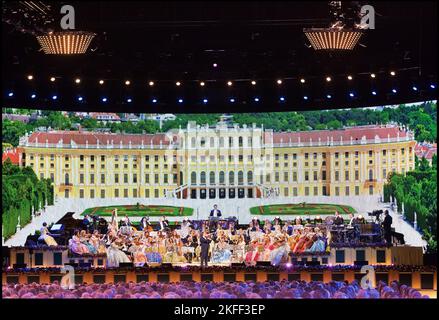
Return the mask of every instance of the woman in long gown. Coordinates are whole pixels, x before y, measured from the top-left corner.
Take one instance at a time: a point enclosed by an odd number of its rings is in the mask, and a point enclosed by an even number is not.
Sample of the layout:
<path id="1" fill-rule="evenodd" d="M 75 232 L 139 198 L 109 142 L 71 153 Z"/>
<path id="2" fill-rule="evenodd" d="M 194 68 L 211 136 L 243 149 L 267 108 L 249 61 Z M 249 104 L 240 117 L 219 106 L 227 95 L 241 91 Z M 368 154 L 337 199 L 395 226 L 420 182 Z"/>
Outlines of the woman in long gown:
<path id="1" fill-rule="evenodd" d="M 74 253 L 80 255 L 89 253 L 87 246 L 82 243 L 79 230 L 77 230 L 73 236 L 72 239 L 69 240 L 69 249 Z"/>
<path id="2" fill-rule="evenodd" d="M 259 245 L 257 240 L 253 240 L 248 247 L 248 250 L 245 257 L 245 264 L 249 266 L 254 266 L 259 259 Z"/>
<path id="3" fill-rule="evenodd" d="M 44 222 L 42 227 L 40 230 L 40 235 L 39 240 L 44 240 L 45 243 L 49 246 L 57 246 L 58 244 L 50 234 L 50 233 L 47 227 L 47 224 L 48 223 Z"/>
<path id="4" fill-rule="evenodd" d="M 215 263 L 229 263 L 230 261 L 231 256 L 231 252 L 228 248 L 228 246 L 223 237 L 220 238 L 220 239 L 215 245 L 212 256 L 212 262 Z"/>
<path id="5" fill-rule="evenodd" d="M 84 230 L 83 229 L 80 233 L 80 239 L 81 243 L 87 247 L 87 249 L 88 253 L 93 254 L 93 255 L 97 253 L 97 249 L 89 242 L 90 235 Z"/>
<path id="6" fill-rule="evenodd" d="M 106 253 L 106 249 L 105 244 L 100 235 L 98 230 L 95 230 L 90 238 L 89 242 L 95 249 L 97 254 L 104 254 Z"/>
<path id="7" fill-rule="evenodd" d="M 270 260 L 272 265 L 274 266 L 278 266 L 282 261 L 288 257 L 289 249 L 289 247 L 283 236 L 279 236 L 281 237 L 277 237 L 274 244 L 274 248 L 271 253 Z"/>
<path id="8" fill-rule="evenodd" d="M 113 241 L 112 241 L 107 249 L 107 267 L 119 267 L 120 262 L 121 263 L 127 263 L 131 262 L 131 261 L 127 255 L 121 250 L 123 247 L 121 240 L 117 239 Z"/>

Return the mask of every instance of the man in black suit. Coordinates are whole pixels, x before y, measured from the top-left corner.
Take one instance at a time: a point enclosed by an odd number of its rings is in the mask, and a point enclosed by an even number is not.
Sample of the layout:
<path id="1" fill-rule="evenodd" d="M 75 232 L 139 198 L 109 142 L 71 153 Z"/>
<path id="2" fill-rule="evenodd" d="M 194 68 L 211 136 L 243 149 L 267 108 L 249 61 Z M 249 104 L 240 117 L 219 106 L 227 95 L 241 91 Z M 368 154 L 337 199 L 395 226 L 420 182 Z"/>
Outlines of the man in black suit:
<path id="1" fill-rule="evenodd" d="M 210 222 L 210 229 L 213 230 L 217 228 L 217 224 L 219 219 L 222 215 L 220 210 L 219 210 L 217 205 L 215 204 L 213 208 L 210 212 L 209 218 Z"/>
<path id="2" fill-rule="evenodd" d="M 200 238 L 201 252 L 201 267 L 206 266 L 207 268 L 208 264 L 208 256 L 211 239 L 210 235 L 206 229 L 201 236 Z"/>
<path id="3" fill-rule="evenodd" d="M 392 230 L 391 232 L 391 227 L 393 220 L 388 211 L 387 209 L 384 214 L 385 214 L 385 217 L 383 223 L 382 221 L 382 225 L 384 232 L 384 237 L 386 242 L 388 246 L 391 246 L 392 243 L 391 238 Z"/>
<path id="4" fill-rule="evenodd" d="M 210 215 L 211 219 L 213 217 L 218 218 L 222 216 L 221 211 L 219 210 L 217 205 L 216 204 L 212 207 L 214 208 L 210 211 Z"/>

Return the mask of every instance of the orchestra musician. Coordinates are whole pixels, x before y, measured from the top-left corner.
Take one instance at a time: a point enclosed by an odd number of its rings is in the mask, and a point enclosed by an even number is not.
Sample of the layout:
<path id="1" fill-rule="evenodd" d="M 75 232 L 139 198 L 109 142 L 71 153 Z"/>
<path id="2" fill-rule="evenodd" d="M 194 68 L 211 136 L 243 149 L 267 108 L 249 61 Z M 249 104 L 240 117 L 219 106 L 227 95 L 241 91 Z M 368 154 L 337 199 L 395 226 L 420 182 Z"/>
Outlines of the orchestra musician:
<path id="1" fill-rule="evenodd" d="M 143 231 L 143 230 L 152 231 L 152 225 L 149 220 L 149 217 L 143 216 L 140 222 L 139 228 Z"/>
<path id="2" fill-rule="evenodd" d="M 344 222 L 344 220 L 342 216 L 340 215 L 338 211 L 335 211 L 334 223 L 332 224 L 339 226 L 343 226 Z"/>

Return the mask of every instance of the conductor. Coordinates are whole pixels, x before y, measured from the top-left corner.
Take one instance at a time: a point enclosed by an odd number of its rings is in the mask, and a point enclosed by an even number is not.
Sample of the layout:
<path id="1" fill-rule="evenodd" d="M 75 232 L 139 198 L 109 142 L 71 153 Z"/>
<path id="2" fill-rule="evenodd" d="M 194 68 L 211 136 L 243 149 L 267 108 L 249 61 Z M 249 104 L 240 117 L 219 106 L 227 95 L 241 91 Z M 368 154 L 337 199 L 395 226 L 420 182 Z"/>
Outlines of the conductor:
<path id="1" fill-rule="evenodd" d="M 200 238 L 201 252 L 201 267 L 206 266 L 207 268 L 208 264 L 208 256 L 210 244 L 211 240 L 210 235 L 206 229 L 201 236 Z"/>
<path id="2" fill-rule="evenodd" d="M 217 224 L 219 219 L 222 215 L 220 210 L 219 210 L 217 205 L 215 204 L 210 212 L 209 218 L 210 222 L 209 228 L 211 229 L 215 229 L 217 228 Z"/>

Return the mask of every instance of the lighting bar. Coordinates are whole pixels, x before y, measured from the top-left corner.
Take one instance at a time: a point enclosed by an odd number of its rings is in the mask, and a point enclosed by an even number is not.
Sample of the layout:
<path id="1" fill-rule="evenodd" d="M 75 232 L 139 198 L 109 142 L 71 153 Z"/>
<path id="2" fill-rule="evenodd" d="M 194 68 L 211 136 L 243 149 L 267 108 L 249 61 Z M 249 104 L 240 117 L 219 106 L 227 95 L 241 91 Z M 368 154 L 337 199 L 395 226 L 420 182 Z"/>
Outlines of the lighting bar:
<path id="1" fill-rule="evenodd" d="M 47 34 L 38 36 L 36 37 L 43 50 L 45 54 L 84 54 L 87 50 L 92 40 L 95 36 L 95 33 L 79 31 L 63 31 L 61 32 L 51 32 Z"/>
<path id="2" fill-rule="evenodd" d="M 364 32 L 360 30 L 348 29 L 324 28 L 304 28 L 303 31 L 311 44 L 312 47 L 316 50 L 353 50 L 356 45 Z"/>

